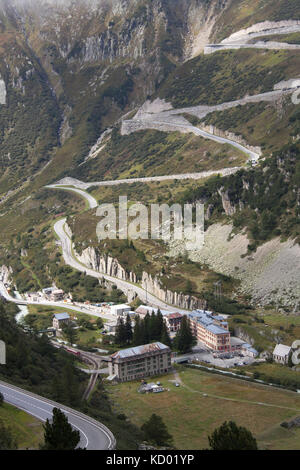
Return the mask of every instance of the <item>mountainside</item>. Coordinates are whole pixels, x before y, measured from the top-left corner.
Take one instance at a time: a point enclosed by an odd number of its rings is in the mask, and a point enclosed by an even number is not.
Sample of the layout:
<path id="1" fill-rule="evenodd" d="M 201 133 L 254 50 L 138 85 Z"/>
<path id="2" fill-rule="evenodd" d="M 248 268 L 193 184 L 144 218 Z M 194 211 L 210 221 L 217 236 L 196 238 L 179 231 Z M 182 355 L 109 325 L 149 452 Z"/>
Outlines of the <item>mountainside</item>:
<path id="1" fill-rule="evenodd" d="M 215 171 L 241 170 L 231 177 L 193 180 L 171 184 L 126 186 L 131 201 L 146 200 L 151 189 L 160 203 L 203 200 L 206 204 L 206 216 L 210 231 L 220 223 L 232 224 L 235 231 L 247 230 L 245 252 L 236 251 L 239 257 L 247 256 L 277 237 L 282 237 L 291 244 L 299 242 L 299 101 L 297 93 L 300 82 L 300 6 L 298 1 L 234 0 L 0 0 L 0 254 L 2 263 L 19 265 L 17 276 L 24 286 L 29 285 L 28 272 L 34 272 L 35 244 L 24 263 L 31 265 L 26 275 L 16 259 L 23 247 L 23 236 L 34 227 L 39 234 L 48 233 L 38 246 L 39 254 L 52 250 L 48 230 L 56 215 L 73 215 L 75 243 L 83 244 L 82 233 L 77 228 L 93 214 L 75 215 L 82 207 L 74 195 L 47 190 L 43 187 L 67 176 L 88 182 Z M 162 282 L 167 287 L 189 295 L 192 287 L 176 277 L 178 273 L 170 271 Z M 210 269 L 241 279 L 234 268 L 202 259 L 199 253 L 191 258 L 208 263 Z M 100 203 L 103 197 L 115 201 L 119 190 L 112 192 L 94 187 L 89 190 Z M 148 274 L 160 274 L 151 253 L 142 263 Z M 263 292 L 264 303 L 268 303 L 281 283 Z M 91 222 L 83 248 L 94 245 Z M 122 256 L 122 245 L 112 247 L 110 254 Z M 165 245 L 159 253 L 178 255 Z M 201 297 L 200 281 L 191 290 Z M 52 261 L 43 255 L 43 261 L 50 269 Z M 259 301 L 255 288 L 247 292 Z M 139 265 L 135 273 L 139 277 L 142 273 Z M 282 304 L 289 304 L 288 298 L 283 296 Z M 251 162 L 259 166 L 249 171 Z M 250 269 L 246 265 L 245 280 Z M 124 269 L 132 270 L 130 262 Z M 296 284 L 300 278 L 295 274 Z"/>

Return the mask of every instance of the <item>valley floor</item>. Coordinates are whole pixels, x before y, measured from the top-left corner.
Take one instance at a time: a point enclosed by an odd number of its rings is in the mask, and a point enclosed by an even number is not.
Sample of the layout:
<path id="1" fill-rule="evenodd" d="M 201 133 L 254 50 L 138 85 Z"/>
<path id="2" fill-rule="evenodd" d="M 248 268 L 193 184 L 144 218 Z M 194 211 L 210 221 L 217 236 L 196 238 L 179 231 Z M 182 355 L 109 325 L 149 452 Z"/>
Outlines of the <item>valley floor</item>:
<path id="1" fill-rule="evenodd" d="M 299 449 L 299 429 L 288 430 L 281 427 L 280 423 L 300 414 L 300 396 L 295 393 L 224 377 L 184 367 L 179 367 L 176 373 L 158 378 L 163 386 L 169 390 L 158 394 L 139 394 L 137 390 L 140 384 L 136 382 L 125 383 L 108 387 L 108 391 L 114 402 L 116 411 L 126 414 L 135 424 L 140 425 L 148 419 L 153 412 L 160 415 L 168 427 L 169 432 L 173 435 L 175 447 L 179 449 L 208 449 L 208 443 L 207 436 L 225 421 L 231 419 L 251 430 L 257 439 L 260 449 Z M 181 387 L 174 387 L 177 381 L 181 382 Z"/>

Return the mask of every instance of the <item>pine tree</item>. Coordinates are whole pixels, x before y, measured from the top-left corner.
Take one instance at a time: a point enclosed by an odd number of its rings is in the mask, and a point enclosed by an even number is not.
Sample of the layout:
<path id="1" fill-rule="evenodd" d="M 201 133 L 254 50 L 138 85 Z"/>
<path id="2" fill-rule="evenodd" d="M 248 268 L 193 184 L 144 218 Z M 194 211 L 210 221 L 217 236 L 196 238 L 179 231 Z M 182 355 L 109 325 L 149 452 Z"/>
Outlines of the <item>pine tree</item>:
<path id="1" fill-rule="evenodd" d="M 213 432 L 211 436 L 208 436 L 209 443 L 212 450 L 257 450 L 257 444 L 256 440 L 253 436 L 249 430 L 244 427 L 238 427 L 235 422 L 231 421 L 229 422 L 224 422 L 223 425 L 218 428 Z"/>
<path id="2" fill-rule="evenodd" d="M 142 319 L 141 318 L 140 325 L 140 336 L 139 345 L 149 344 L 148 343 L 148 336 L 147 334 L 145 321 Z"/>
<path id="3" fill-rule="evenodd" d="M 44 444 L 42 447 L 43 450 L 75 450 L 80 441 L 80 432 L 77 430 L 73 430 L 72 426 L 70 425 L 66 416 L 60 409 L 54 407 L 53 412 L 53 419 L 51 424 L 47 418 L 46 424 L 43 426 L 44 430 Z"/>
<path id="4" fill-rule="evenodd" d="M 132 342 L 133 337 L 133 333 L 131 323 L 131 319 L 129 314 L 127 314 L 126 319 L 125 327 L 126 331 L 126 341 L 128 344 Z"/>
<path id="5" fill-rule="evenodd" d="M 172 347 L 172 344 L 170 336 L 166 325 L 164 321 L 161 335 L 160 341 L 167 346 Z"/>
<path id="6" fill-rule="evenodd" d="M 123 345 L 127 343 L 127 331 L 126 327 L 122 318 L 120 317 L 118 320 L 116 328 L 115 341 L 115 343 L 119 345 Z"/>
<path id="7" fill-rule="evenodd" d="M 152 341 L 155 335 L 156 323 L 156 316 L 153 310 L 151 313 L 149 325 L 149 336 Z"/>
<path id="8" fill-rule="evenodd" d="M 63 333 L 65 337 L 67 340 L 71 345 L 76 343 L 78 339 L 78 335 L 77 330 L 75 330 L 73 326 L 67 324 L 67 325 L 63 327 Z"/>
<path id="9" fill-rule="evenodd" d="M 157 313 L 154 317 L 152 321 L 151 336 L 151 340 L 155 341 L 159 341 L 161 337 L 164 320 L 160 310 L 158 309 Z"/>
<path id="10" fill-rule="evenodd" d="M 151 318 L 148 312 L 145 317 L 143 322 L 144 334 L 144 343 L 142 344 L 147 344 L 152 340 L 151 333 Z"/>
<path id="11" fill-rule="evenodd" d="M 149 442 L 159 446 L 169 446 L 172 442 L 172 437 L 169 433 L 167 428 L 161 417 L 155 414 L 152 414 L 148 421 L 143 424 L 141 428 L 145 435 L 145 439 Z"/>
<path id="12" fill-rule="evenodd" d="M 136 316 L 135 319 L 135 324 L 133 334 L 133 345 L 136 346 L 141 345 L 141 321 L 139 316 Z"/>
<path id="13" fill-rule="evenodd" d="M 179 352 L 184 354 L 189 352 L 196 341 L 192 334 L 187 316 L 184 316 L 182 320 L 180 328 L 176 335 L 174 344 L 176 348 Z"/>

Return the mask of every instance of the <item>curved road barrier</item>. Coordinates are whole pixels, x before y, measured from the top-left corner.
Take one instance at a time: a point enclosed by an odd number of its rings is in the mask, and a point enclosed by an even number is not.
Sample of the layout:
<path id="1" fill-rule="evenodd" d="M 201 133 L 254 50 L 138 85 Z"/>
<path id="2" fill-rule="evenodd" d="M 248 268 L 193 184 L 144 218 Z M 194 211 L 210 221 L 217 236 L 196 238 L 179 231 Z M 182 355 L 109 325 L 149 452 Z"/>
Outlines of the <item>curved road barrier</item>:
<path id="1" fill-rule="evenodd" d="M 3 395 L 6 402 L 28 413 L 42 421 L 52 418 L 52 412 L 55 407 L 60 409 L 64 412 L 73 428 L 79 430 L 81 439 L 79 446 L 88 450 L 113 450 L 116 446 L 116 441 L 114 436 L 106 426 L 92 418 L 82 413 L 60 404 L 2 381 L 0 381 L 0 391 Z"/>

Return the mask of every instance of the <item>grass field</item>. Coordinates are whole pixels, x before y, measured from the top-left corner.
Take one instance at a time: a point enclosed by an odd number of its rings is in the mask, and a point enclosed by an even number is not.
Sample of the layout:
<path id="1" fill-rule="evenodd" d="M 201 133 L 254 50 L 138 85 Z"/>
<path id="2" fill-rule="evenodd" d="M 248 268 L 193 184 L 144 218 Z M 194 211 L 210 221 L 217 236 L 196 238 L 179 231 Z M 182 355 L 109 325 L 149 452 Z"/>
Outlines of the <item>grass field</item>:
<path id="1" fill-rule="evenodd" d="M 137 392 L 138 382 L 131 382 L 108 387 L 108 391 L 116 407 L 116 411 L 125 413 L 135 424 L 142 425 L 149 417 L 154 412 L 161 415 L 174 439 L 175 446 L 180 449 L 203 449 L 208 447 L 207 435 L 226 420 L 233 420 L 251 430 L 258 440 L 259 448 L 300 448 L 300 444 L 297 440 L 298 431 L 287 431 L 279 426 L 281 422 L 300 414 L 300 396 L 295 393 L 263 386 L 187 368 L 179 367 L 177 377 L 172 373 L 159 379 L 169 391 L 159 394 L 142 395 Z M 182 380 L 182 386 L 177 388 L 171 381 Z"/>
<path id="2" fill-rule="evenodd" d="M 13 435 L 17 442 L 19 449 L 38 449 L 39 445 L 43 440 L 43 432 L 42 423 L 38 420 L 30 415 L 6 403 L 4 403 L 0 408 L 0 420 L 3 422 L 5 426 L 10 427 Z"/>

